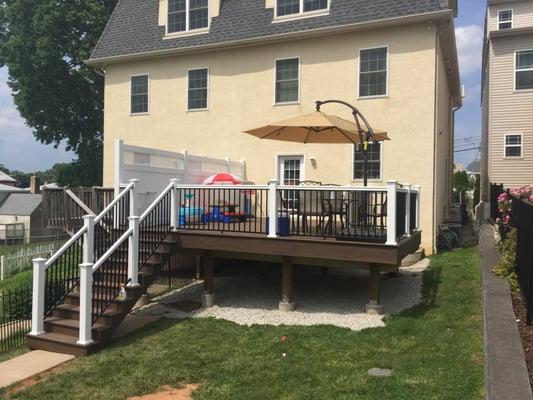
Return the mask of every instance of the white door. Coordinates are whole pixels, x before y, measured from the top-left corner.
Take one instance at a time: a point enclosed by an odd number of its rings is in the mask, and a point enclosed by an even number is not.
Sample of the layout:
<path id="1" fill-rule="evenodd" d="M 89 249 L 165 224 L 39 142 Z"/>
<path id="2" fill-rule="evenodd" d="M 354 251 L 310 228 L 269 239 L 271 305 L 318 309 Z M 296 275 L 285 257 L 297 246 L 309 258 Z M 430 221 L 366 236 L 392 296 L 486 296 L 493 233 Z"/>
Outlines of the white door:
<path id="1" fill-rule="evenodd" d="M 278 156 L 278 179 L 281 185 L 296 186 L 300 184 L 304 179 L 304 156 Z M 298 204 L 297 196 L 295 191 L 285 191 L 282 193 L 283 201 L 283 205 L 285 209 L 293 210 L 298 208 Z"/>

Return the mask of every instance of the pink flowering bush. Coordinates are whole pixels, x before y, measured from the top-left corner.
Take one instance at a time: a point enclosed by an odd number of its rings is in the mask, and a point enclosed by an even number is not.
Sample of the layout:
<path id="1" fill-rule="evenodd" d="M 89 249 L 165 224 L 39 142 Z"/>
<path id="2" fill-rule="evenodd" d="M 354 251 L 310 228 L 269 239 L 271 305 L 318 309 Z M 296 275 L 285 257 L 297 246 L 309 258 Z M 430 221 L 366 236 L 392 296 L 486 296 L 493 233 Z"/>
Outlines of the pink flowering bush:
<path id="1" fill-rule="evenodd" d="M 496 218 L 496 223 L 501 227 L 502 231 L 507 232 L 509 231 L 512 218 L 512 206 L 513 196 L 532 202 L 533 202 L 533 187 L 529 186 L 524 186 L 519 188 L 510 189 L 509 192 L 511 196 L 506 192 L 502 193 L 498 198 L 498 210 L 500 214 L 500 218 Z"/>

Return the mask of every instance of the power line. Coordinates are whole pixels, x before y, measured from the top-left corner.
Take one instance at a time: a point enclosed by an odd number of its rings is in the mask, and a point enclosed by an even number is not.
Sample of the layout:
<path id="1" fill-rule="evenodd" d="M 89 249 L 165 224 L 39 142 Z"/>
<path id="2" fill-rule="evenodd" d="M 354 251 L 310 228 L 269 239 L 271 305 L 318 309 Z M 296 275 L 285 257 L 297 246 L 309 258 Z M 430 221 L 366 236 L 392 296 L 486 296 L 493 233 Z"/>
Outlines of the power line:
<path id="1" fill-rule="evenodd" d="M 455 152 L 455 153 L 468 151 L 475 150 L 480 150 L 480 147 L 473 147 L 471 148 L 461 149 L 453 151 Z"/>

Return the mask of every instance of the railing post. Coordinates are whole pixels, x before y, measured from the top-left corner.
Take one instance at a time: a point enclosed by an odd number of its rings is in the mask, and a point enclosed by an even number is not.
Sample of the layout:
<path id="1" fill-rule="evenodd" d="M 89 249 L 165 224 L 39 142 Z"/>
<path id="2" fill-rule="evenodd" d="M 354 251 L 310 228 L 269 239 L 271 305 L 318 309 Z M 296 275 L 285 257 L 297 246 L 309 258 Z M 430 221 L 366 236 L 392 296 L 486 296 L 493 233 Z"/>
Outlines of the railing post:
<path id="1" fill-rule="evenodd" d="M 416 199 L 415 220 L 415 225 L 414 230 L 415 228 L 418 232 L 420 229 L 420 202 L 421 198 L 420 196 L 421 192 L 421 188 L 419 185 L 415 185 L 411 187 L 416 191 Z"/>
<path id="2" fill-rule="evenodd" d="M 406 199 L 405 220 L 405 226 L 406 234 L 405 232 L 406 237 L 411 237 L 411 230 L 412 228 L 410 224 L 411 220 L 410 219 L 410 214 L 411 194 L 411 184 L 405 184 L 404 187 L 407 191 L 406 195 Z"/>
<path id="3" fill-rule="evenodd" d="M 33 260 L 33 283 L 32 306 L 32 322 L 30 335 L 37 336 L 45 333 L 44 328 L 45 291 L 46 261 L 44 258 L 37 258 Z"/>
<path id="4" fill-rule="evenodd" d="M 132 229 L 132 233 L 128 239 L 128 276 L 129 282 L 128 286 L 133 287 L 139 286 L 138 274 L 139 270 L 139 263 L 138 259 L 139 251 L 139 225 L 140 219 L 137 215 L 128 217 L 129 223 L 129 228 Z"/>
<path id="5" fill-rule="evenodd" d="M 268 238 L 278 238 L 278 217 L 277 212 L 278 208 L 277 201 L 278 196 L 277 192 L 278 180 L 271 180 L 268 184 L 269 189 L 268 196 L 268 210 L 267 214 L 269 219 L 269 223 L 268 225 L 269 231 Z"/>
<path id="6" fill-rule="evenodd" d="M 95 215 L 83 215 L 84 225 L 87 229 L 84 235 L 83 248 L 83 263 L 85 264 L 90 263 L 94 263 L 94 223 Z"/>
<path id="7" fill-rule="evenodd" d="M 129 182 L 133 185 L 131 189 L 130 196 L 129 213 L 129 216 L 135 216 L 139 215 L 138 204 L 138 187 L 137 183 L 140 181 L 137 179 L 130 179 Z"/>
<path id="8" fill-rule="evenodd" d="M 80 266 L 80 306 L 79 337 L 78 344 L 86 346 L 92 343 L 92 292 L 93 276 L 92 271 L 93 263 L 82 263 Z"/>
<path id="9" fill-rule="evenodd" d="M 386 245 L 397 245 L 397 225 L 396 227 L 397 217 L 396 215 L 397 211 L 397 181 L 391 180 L 387 182 L 387 238 Z"/>
<path id="10" fill-rule="evenodd" d="M 178 203 L 178 198 L 176 186 L 179 182 L 179 179 L 173 179 L 169 181 L 174 182 L 174 186 L 171 193 L 171 206 L 170 219 L 171 217 L 170 225 L 172 230 L 174 231 L 178 230 L 179 226 L 179 212 L 180 206 Z"/>

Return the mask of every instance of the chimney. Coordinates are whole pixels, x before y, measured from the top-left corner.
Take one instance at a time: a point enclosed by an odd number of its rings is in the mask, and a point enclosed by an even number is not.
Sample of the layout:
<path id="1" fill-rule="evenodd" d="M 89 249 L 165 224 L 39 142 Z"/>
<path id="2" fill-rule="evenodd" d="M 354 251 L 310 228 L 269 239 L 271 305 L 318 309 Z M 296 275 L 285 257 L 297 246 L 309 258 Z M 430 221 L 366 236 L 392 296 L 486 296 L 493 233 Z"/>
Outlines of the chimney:
<path id="1" fill-rule="evenodd" d="M 36 176 L 34 175 L 30 177 L 30 193 L 35 194 L 39 194 L 41 193 L 40 186 L 40 179 Z"/>

